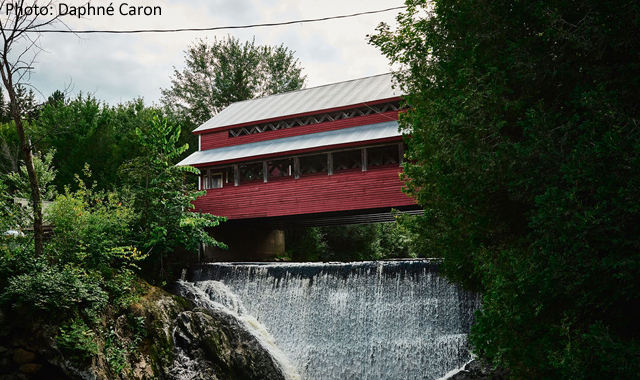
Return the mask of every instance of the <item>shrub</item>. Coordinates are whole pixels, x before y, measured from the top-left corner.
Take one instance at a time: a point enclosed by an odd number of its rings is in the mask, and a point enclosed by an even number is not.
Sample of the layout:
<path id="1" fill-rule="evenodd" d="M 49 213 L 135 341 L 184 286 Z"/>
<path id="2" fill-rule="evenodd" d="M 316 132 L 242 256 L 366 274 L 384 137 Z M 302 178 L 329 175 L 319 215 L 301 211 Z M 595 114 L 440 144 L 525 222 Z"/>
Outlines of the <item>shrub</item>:
<path id="1" fill-rule="evenodd" d="M 62 351 L 70 355 L 71 358 L 80 361 L 84 361 L 98 354 L 99 350 L 95 334 L 81 319 L 73 319 L 66 325 L 60 328 L 60 333 L 56 340 L 57 343 Z"/>
<path id="2" fill-rule="evenodd" d="M 101 287 L 100 276 L 94 272 L 89 272 L 84 269 L 71 265 L 61 267 L 57 266 L 46 267 L 41 271 L 34 271 L 18 275 L 10 278 L 4 292 L 0 298 L 1 303 L 10 303 L 14 306 L 23 306 L 35 313 L 44 312 L 48 316 L 59 318 L 70 314 L 87 317 L 90 321 L 97 322 L 99 314 L 108 301 L 108 295 Z"/>

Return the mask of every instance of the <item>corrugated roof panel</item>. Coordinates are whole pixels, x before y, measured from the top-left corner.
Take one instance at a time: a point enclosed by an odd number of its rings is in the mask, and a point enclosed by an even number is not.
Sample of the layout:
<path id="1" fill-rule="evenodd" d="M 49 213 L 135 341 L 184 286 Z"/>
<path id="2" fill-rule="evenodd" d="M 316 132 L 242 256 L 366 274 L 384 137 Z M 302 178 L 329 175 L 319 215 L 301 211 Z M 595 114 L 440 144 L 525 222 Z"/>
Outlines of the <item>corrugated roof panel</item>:
<path id="1" fill-rule="evenodd" d="M 397 97 L 401 95 L 400 91 L 392 89 L 392 73 L 359 79 L 295 91 L 257 99 L 248 100 L 231 104 L 221 112 L 194 130 L 194 132 L 251 122 L 257 122 L 263 120 L 354 105 Z"/>
<path id="2" fill-rule="evenodd" d="M 303 135 L 233 146 L 219 148 L 195 152 L 178 164 L 179 166 L 212 163 L 241 159 L 248 159 L 254 157 L 287 152 L 358 142 L 368 141 L 400 136 L 397 120 L 386 122 L 311 134 Z"/>

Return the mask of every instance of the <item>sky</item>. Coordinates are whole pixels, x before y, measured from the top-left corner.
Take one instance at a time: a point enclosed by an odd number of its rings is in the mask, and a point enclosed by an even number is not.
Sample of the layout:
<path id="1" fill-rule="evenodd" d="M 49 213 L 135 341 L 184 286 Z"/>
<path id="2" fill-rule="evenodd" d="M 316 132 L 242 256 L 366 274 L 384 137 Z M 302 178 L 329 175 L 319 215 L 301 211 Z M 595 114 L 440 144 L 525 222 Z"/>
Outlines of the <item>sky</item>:
<path id="1" fill-rule="evenodd" d="M 389 61 L 374 47 L 367 43 L 366 35 L 375 33 L 376 26 L 382 21 L 394 26 L 398 10 L 349 18 L 309 23 L 247 29 L 153 34 L 42 34 L 40 41 L 43 51 L 38 54 L 28 81 L 45 98 L 56 90 L 64 90 L 71 96 L 88 93 L 111 105 L 142 97 L 147 105 L 158 103 L 161 96 L 160 88 L 169 88 L 174 69 L 181 70 L 184 66 L 184 50 L 198 39 L 214 40 L 231 35 L 242 40 L 254 40 L 261 45 L 284 45 L 294 52 L 307 76 L 307 88 L 389 72 Z M 342 15 L 404 6 L 403 0 L 326 0 L 322 1 L 300 0 L 141 0 L 109 1 L 99 0 L 89 2 L 94 7 L 113 5 L 116 11 L 111 15 L 86 16 L 82 18 L 66 15 L 60 18 L 68 28 L 75 30 L 111 30 L 201 28 L 282 22 Z M 120 6 L 128 7 L 159 6 L 162 15 L 120 15 Z M 86 2 L 69 0 L 59 2 L 68 6 L 67 11 Z M 60 11 L 59 5 L 54 11 Z"/>

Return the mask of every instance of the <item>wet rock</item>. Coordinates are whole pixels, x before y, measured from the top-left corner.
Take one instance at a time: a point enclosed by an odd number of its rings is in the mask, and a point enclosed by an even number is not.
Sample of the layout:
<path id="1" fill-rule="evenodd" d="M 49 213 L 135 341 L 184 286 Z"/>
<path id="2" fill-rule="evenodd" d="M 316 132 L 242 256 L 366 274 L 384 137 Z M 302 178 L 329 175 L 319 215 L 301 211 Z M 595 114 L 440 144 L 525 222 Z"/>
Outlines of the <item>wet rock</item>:
<path id="1" fill-rule="evenodd" d="M 80 363 L 58 347 L 56 341 L 57 327 L 42 322 L 14 329 L 9 336 L 0 339 L 0 380 L 45 379 L 66 380 L 70 379 L 103 380 L 117 379 L 126 380 L 175 380 L 187 378 L 194 380 L 242 380 L 263 379 L 277 380 L 285 378 L 273 358 L 237 320 L 230 316 L 193 308 L 184 298 L 174 296 L 158 288 L 149 287 L 149 293 L 127 311 L 128 314 L 142 319 L 146 333 L 137 348 L 126 357 L 128 369 L 115 374 L 103 354 Z M 118 338 L 131 340 L 123 319 L 116 316 L 114 320 L 105 323 L 115 325 Z M 194 376 L 185 377 L 183 371 L 189 371 Z"/>
<path id="2" fill-rule="evenodd" d="M 474 360 L 464 366 L 464 369 L 453 375 L 446 380 L 508 380 L 508 370 L 502 369 L 495 369 L 479 360 Z"/>
<path id="3" fill-rule="evenodd" d="M 172 369 L 173 373 L 181 375 L 198 372 L 199 376 L 203 375 L 216 379 L 267 379 L 276 380 L 285 378 L 276 362 L 271 355 L 245 327 L 234 317 L 226 313 L 199 309 L 181 313 L 176 322 L 176 329 L 174 335 L 175 343 L 180 352 L 176 366 Z"/>
<path id="4" fill-rule="evenodd" d="M 14 351 L 13 357 L 13 361 L 18 364 L 23 364 L 31 362 L 35 360 L 36 356 L 35 352 L 28 351 L 22 348 L 19 348 Z"/>
<path id="5" fill-rule="evenodd" d="M 42 368 L 42 365 L 33 363 L 25 363 L 27 364 L 22 364 L 20 367 L 20 372 L 30 375 L 34 375 L 40 372 Z"/>
<path id="6" fill-rule="evenodd" d="M 10 370 L 12 366 L 12 360 L 11 362 L 10 358 L 3 358 L 1 359 L 0 360 L 0 373 L 6 373 Z"/>

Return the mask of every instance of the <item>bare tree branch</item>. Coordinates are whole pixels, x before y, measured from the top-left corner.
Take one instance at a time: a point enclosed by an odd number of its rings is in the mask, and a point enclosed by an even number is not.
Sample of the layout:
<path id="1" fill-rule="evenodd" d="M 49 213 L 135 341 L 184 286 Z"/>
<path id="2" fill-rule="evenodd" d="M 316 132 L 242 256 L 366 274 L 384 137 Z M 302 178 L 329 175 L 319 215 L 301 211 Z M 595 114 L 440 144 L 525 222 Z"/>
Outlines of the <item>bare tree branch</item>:
<path id="1" fill-rule="evenodd" d="M 29 179 L 34 218 L 33 223 L 35 250 L 36 257 L 43 254 L 43 228 L 42 205 L 39 183 L 34 166 L 31 146 L 22 121 L 22 105 L 17 96 L 16 89 L 30 73 L 33 69 L 36 56 L 44 49 L 40 44 L 40 35 L 37 31 L 44 26 L 49 26 L 60 21 L 58 15 L 43 15 L 38 12 L 9 11 L 6 0 L 0 0 L 0 35 L 2 39 L 2 47 L 0 51 L 0 74 L 4 86 L 8 93 L 11 106 L 10 112 L 16 128 L 20 142 L 20 149 L 23 155 Z M 49 8 L 54 5 L 54 1 L 46 1 L 34 0 L 26 4 L 24 0 L 19 3 L 10 3 L 23 9 L 27 7 Z M 13 54 L 14 48 L 18 50 L 17 56 Z"/>

